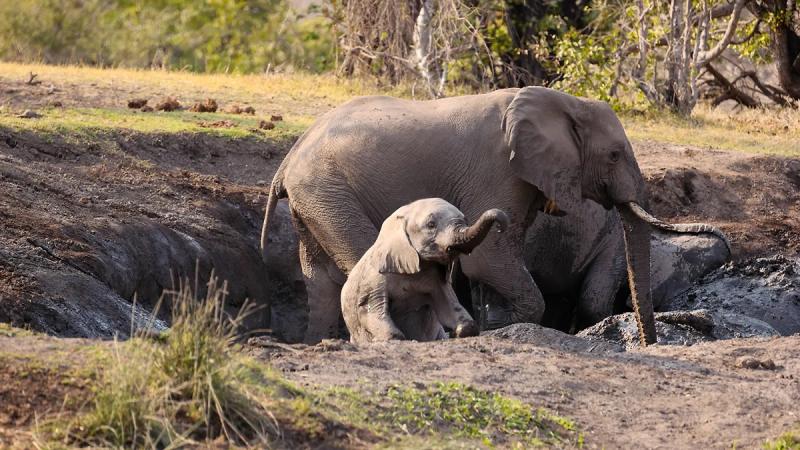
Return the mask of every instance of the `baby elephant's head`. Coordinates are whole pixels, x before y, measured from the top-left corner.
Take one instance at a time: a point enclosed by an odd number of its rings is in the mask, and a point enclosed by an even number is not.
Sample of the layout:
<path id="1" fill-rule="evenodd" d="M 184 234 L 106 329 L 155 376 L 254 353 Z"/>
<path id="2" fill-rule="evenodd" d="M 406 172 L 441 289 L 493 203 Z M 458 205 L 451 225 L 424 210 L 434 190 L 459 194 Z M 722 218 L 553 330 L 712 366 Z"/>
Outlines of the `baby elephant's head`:
<path id="1" fill-rule="evenodd" d="M 430 198 L 415 201 L 398 209 L 384 221 L 378 240 L 386 252 L 386 263 L 380 272 L 415 273 L 419 271 L 420 260 L 448 264 L 460 253 L 468 254 L 480 244 L 495 224 L 500 232 L 505 231 L 510 221 L 505 213 L 498 209 L 491 209 L 483 213 L 473 225 L 468 225 L 464 216 L 455 206 L 440 198 Z"/>

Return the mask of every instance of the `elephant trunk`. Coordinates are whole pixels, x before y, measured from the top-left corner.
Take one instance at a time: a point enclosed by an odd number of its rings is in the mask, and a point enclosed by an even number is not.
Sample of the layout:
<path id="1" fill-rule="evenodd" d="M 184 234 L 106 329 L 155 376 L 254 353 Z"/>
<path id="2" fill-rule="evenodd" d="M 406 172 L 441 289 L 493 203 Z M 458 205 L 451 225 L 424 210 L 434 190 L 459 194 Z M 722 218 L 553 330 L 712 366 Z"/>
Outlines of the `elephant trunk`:
<path id="1" fill-rule="evenodd" d="M 483 240 L 489 232 L 494 224 L 496 223 L 500 232 L 504 231 L 508 228 L 509 220 L 507 216 L 502 210 L 496 209 L 490 209 L 482 214 L 480 217 L 472 226 L 460 228 L 454 231 L 452 243 L 449 247 L 451 250 L 466 254 L 471 253 Z"/>
<path id="2" fill-rule="evenodd" d="M 628 206 L 633 214 L 641 220 L 658 229 L 669 232 L 678 233 L 683 233 L 698 234 L 705 233 L 712 234 L 724 242 L 730 255 L 731 252 L 731 245 L 726 235 L 719 229 L 711 225 L 704 223 L 694 223 L 670 224 L 662 221 L 653 216 L 646 211 L 639 205 L 635 203 L 629 203 Z"/>
<path id="3" fill-rule="evenodd" d="M 628 272 L 628 280 L 641 342 L 643 346 L 656 343 L 657 339 L 655 324 L 653 303 L 651 297 L 650 274 L 650 221 L 646 220 L 639 214 L 639 210 L 644 211 L 638 204 L 632 202 L 618 205 L 618 207 L 623 223 L 625 247 Z"/>

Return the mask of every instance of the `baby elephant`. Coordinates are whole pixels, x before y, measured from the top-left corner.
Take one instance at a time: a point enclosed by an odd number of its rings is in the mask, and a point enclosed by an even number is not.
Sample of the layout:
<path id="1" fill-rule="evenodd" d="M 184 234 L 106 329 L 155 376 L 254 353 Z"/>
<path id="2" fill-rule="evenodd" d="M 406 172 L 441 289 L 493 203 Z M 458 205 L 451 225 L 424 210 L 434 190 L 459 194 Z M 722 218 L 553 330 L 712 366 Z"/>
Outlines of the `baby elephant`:
<path id="1" fill-rule="evenodd" d="M 385 220 L 376 241 L 353 268 L 341 292 L 341 303 L 344 318 L 354 343 L 400 339 L 427 341 L 445 338 L 443 326 L 453 330 L 456 337 L 473 336 L 479 333 L 478 327 L 469 314 L 460 304 L 448 280 L 448 268 L 459 254 L 468 254 L 484 239 L 495 223 L 501 233 L 508 227 L 509 219 L 503 211 L 496 209 L 485 211 L 473 226 L 468 226 L 462 212 L 443 199 L 431 198 L 416 201 L 398 209 Z"/>

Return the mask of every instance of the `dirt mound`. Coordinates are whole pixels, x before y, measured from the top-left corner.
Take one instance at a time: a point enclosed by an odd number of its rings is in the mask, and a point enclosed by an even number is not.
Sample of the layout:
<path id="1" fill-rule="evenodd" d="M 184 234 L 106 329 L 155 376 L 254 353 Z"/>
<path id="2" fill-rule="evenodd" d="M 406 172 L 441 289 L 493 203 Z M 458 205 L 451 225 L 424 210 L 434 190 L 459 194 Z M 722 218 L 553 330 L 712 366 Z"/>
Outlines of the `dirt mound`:
<path id="1" fill-rule="evenodd" d="M 711 175 L 691 168 L 680 168 L 678 169 L 668 169 L 657 176 L 653 176 L 648 179 L 650 190 L 650 200 L 653 210 L 665 216 L 688 215 L 690 211 L 700 216 L 724 218 L 730 220 L 741 218 L 744 213 L 738 206 L 742 203 L 742 199 L 733 191 L 728 189 L 721 183 L 713 179 Z"/>
<path id="2" fill-rule="evenodd" d="M 648 183 L 651 210 L 660 218 L 674 222 L 709 222 L 719 226 L 732 240 L 735 259 L 770 255 L 781 252 L 791 254 L 800 251 L 800 160 L 774 156 L 755 156 L 742 153 L 693 148 L 645 141 L 635 143 L 636 155 Z"/>

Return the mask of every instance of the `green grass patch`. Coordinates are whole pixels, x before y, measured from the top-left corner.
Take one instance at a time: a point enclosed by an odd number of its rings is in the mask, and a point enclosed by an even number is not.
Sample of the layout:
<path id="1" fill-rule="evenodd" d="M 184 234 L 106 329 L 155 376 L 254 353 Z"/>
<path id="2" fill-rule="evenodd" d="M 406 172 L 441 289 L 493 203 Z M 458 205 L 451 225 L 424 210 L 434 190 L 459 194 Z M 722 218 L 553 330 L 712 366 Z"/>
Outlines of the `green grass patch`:
<path id="1" fill-rule="evenodd" d="M 144 113 L 128 109 L 75 108 L 49 108 L 38 111 L 43 116 L 36 119 L 24 119 L 11 114 L 0 115 L 0 125 L 14 129 L 35 132 L 42 135 L 76 135 L 91 138 L 101 138 L 102 134 L 113 131 L 128 130 L 143 133 L 201 133 L 232 138 L 253 137 L 274 140 L 298 137 L 314 120 L 307 116 L 285 116 L 283 121 L 275 122 L 275 128 L 268 130 L 258 130 L 261 118 L 257 116 L 225 114 L 221 113 L 195 113 L 187 111 L 161 112 Z M 228 121 L 232 127 L 212 126 L 210 123 Z"/>
<path id="2" fill-rule="evenodd" d="M 348 420 L 369 428 L 380 435 L 396 438 L 396 444 L 410 448 L 421 438 L 439 443 L 434 448 L 458 448 L 469 443 L 492 447 L 496 446 L 528 448 L 533 447 L 582 447 L 583 439 L 574 422 L 541 408 L 535 408 L 520 401 L 480 390 L 460 383 L 448 382 L 438 382 L 426 387 L 392 386 L 385 392 L 366 397 L 350 389 L 332 389 L 326 397 Z M 444 445 L 449 442 L 453 447 Z"/>
<path id="3" fill-rule="evenodd" d="M 800 450 L 800 431 L 796 432 L 787 432 L 775 439 L 767 442 L 763 445 L 764 450 Z"/>

